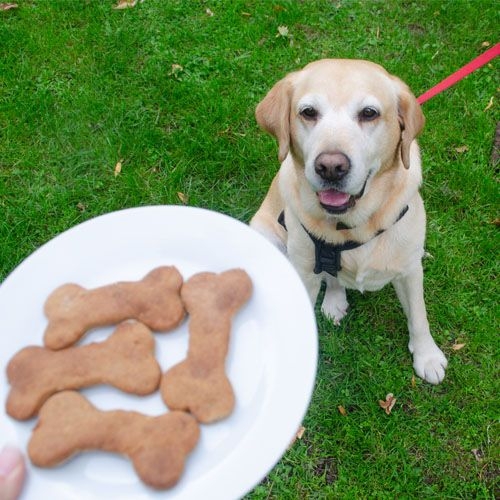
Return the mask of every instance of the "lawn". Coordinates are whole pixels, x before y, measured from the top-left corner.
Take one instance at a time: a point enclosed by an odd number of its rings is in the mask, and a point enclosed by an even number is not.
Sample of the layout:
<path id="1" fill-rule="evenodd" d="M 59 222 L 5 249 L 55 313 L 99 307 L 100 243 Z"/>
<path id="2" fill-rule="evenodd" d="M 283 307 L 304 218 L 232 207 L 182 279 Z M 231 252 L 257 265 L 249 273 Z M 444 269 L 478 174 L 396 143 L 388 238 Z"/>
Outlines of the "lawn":
<path id="1" fill-rule="evenodd" d="M 276 143 L 255 124 L 254 108 L 275 81 L 310 61 L 326 57 L 361 58 L 378 62 L 407 82 L 417 96 L 499 41 L 500 14 L 495 0 L 274 1 L 270 0 L 146 0 L 127 10 L 112 9 L 117 0 L 17 0 L 18 8 L 0 12 L 0 281 L 38 247 L 69 227 L 98 215 L 126 207 L 157 204 L 186 204 L 216 210 L 247 222 L 257 208 L 278 166 Z M 428 122 L 420 138 L 424 165 L 423 195 L 428 213 L 427 253 L 424 264 L 427 309 L 433 336 L 450 359 L 446 380 L 436 387 L 414 379 L 407 344 L 406 323 L 391 287 L 375 294 L 349 293 L 351 309 L 340 328 L 318 316 L 320 343 L 318 375 L 312 401 L 303 424 L 305 431 L 261 484 L 248 494 L 248 499 L 357 498 L 499 498 L 498 301 L 498 166 L 490 159 L 498 113 L 498 59 L 422 106 Z M 391 392 L 398 399 L 390 415 L 386 415 L 377 402 Z"/>

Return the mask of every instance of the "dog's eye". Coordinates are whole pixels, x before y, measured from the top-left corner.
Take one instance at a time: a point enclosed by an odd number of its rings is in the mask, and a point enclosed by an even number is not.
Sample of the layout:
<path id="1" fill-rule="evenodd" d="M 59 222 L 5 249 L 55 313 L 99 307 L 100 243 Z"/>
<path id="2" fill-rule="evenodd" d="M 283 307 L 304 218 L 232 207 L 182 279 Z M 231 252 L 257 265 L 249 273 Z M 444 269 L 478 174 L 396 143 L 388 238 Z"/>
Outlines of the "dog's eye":
<path id="1" fill-rule="evenodd" d="M 310 106 L 307 106 L 300 111 L 300 115 L 307 120 L 316 120 L 318 116 L 318 111 L 314 108 Z"/>
<path id="2" fill-rule="evenodd" d="M 360 121 L 372 121 L 379 117 L 379 113 L 375 108 L 371 107 L 364 107 L 359 114 L 359 117 Z"/>

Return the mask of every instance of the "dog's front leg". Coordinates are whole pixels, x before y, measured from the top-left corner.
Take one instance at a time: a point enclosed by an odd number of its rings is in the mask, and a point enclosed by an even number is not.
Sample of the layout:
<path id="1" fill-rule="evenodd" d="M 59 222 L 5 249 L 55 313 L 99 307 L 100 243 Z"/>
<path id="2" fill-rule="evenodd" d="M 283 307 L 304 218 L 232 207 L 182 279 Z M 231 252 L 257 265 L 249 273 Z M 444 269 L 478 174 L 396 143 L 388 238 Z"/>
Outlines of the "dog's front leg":
<path id="1" fill-rule="evenodd" d="M 311 302 L 314 308 L 321 286 L 321 275 L 315 274 L 314 269 L 315 262 L 314 257 L 314 246 L 306 234 L 302 235 L 299 233 L 303 230 L 301 227 L 298 234 L 290 231 L 294 230 L 289 228 L 289 235 L 287 243 L 287 253 L 289 259 L 301 278 L 309 295 Z"/>
<path id="2" fill-rule="evenodd" d="M 424 300 L 423 285 L 423 271 L 420 262 L 413 271 L 404 277 L 394 280 L 393 284 L 408 320 L 409 338 L 409 349 L 413 356 L 413 366 L 418 376 L 432 384 L 438 384 L 444 379 L 447 362 L 446 358 L 434 341 L 430 332 Z"/>
<path id="3" fill-rule="evenodd" d="M 291 251 L 288 248 L 289 258 L 302 280 L 309 295 L 313 307 L 315 306 L 318 295 L 321 288 L 321 279 L 320 275 L 314 275 L 313 268 L 301 259 L 294 258 L 294 254 L 289 252 Z"/>
<path id="4" fill-rule="evenodd" d="M 321 310 L 328 318 L 332 319 L 335 325 L 339 325 L 344 316 L 347 314 L 348 306 L 345 287 L 342 286 L 334 276 L 327 275 L 325 279 L 326 283 L 326 289 L 322 304 Z"/>

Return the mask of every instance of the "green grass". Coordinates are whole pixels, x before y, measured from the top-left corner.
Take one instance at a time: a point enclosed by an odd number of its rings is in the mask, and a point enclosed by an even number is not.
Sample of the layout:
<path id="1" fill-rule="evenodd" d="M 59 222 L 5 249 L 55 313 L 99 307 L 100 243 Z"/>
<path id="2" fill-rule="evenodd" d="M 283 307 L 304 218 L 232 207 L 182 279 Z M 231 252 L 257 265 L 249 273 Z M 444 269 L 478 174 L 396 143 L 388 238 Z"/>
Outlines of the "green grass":
<path id="1" fill-rule="evenodd" d="M 109 0 L 18 0 L 19 9 L 0 13 L 0 280 L 42 243 L 75 224 L 112 210 L 148 204 L 180 204 L 178 192 L 186 194 L 190 205 L 208 207 L 247 222 L 257 208 L 278 166 L 276 143 L 257 128 L 253 114 L 256 105 L 276 80 L 312 60 L 324 57 L 364 58 L 378 62 L 407 82 L 418 95 L 485 50 L 482 42 L 498 43 L 499 4 L 492 0 L 407 1 L 214 1 L 146 0 L 132 9 L 117 12 Z M 351 311 L 340 328 L 320 318 L 320 356 L 316 388 L 304 424 L 306 431 L 263 482 L 248 495 L 248 499 L 359 498 L 490 498 L 499 497 L 498 382 L 498 228 L 493 222 L 498 216 L 498 171 L 489 161 L 498 114 L 498 60 L 424 105 L 427 123 L 421 138 L 425 176 L 423 191 L 429 218 L 425 280 L 429 320 L 436 340 L 451 359 L 445 383 L 435 388 L 412 378 L 405 321 L 391 288 L 375 294 L 350 293 Z M 377 404 L 390 391 L 398 398 L 390 417 Z M 289 36 L 278 36 L 278 26 L 288 26 Z M 117 161 L 124 161 L 121 175 L 113 175 Z M 459 352 L 451 348 L 456 342 L 466 344 Z M 344 417 L 338 410 L 340 404 L 348 411 Z"/>

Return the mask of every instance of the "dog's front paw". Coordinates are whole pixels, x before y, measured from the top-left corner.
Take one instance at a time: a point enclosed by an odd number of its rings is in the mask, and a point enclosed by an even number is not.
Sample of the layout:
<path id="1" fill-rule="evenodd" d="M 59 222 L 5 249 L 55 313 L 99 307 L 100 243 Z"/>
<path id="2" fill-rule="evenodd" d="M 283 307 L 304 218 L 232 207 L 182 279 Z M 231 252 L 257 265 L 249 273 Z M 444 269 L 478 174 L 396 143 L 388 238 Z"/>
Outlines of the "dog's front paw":
<path id="1" fill-rule="evenodd" d="M 339 325 L 340 322 L 347 313 L 348 307 L 348 303 L 346 298 L 345 289 L 341 288 L 334 288 L 334 289 L 327 287 L 322 304 L 321 310 L 324 315 L 329 318 L 332 319 L 335 325 Z"/>
<path id="2" fill-rule="evenodd" d="M 413 364 L 416 374 L 421 378 L 430 383 L 435 385 L 440 383 L 444 379 L 446 367 L 448 363 L 446 358 L 442 351 L 435 345 L 421 351 L 413 351 Z"/>

